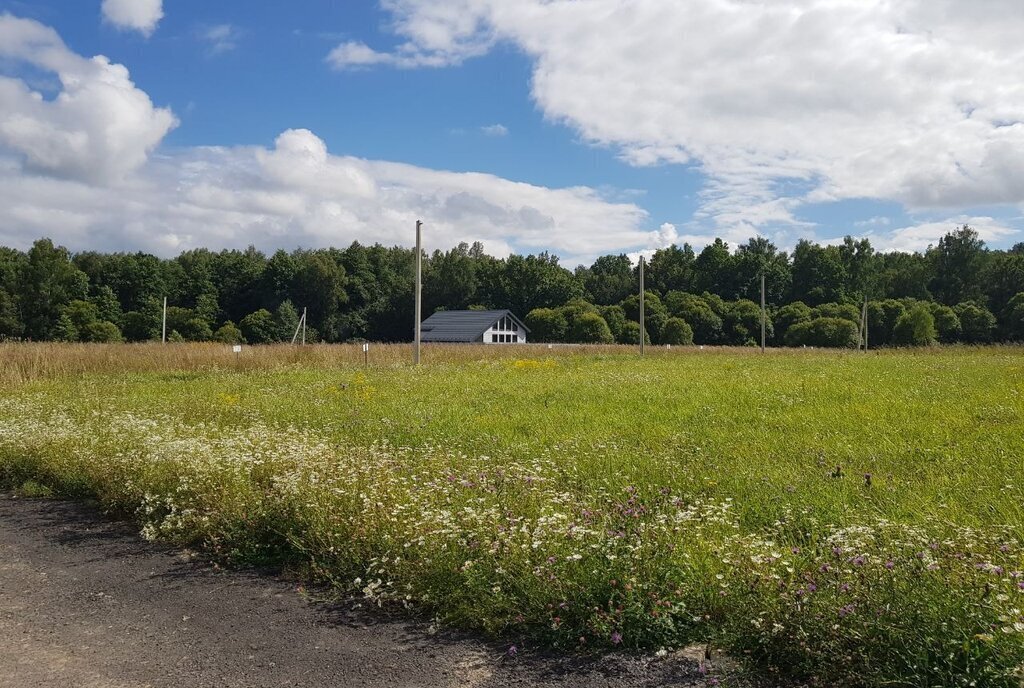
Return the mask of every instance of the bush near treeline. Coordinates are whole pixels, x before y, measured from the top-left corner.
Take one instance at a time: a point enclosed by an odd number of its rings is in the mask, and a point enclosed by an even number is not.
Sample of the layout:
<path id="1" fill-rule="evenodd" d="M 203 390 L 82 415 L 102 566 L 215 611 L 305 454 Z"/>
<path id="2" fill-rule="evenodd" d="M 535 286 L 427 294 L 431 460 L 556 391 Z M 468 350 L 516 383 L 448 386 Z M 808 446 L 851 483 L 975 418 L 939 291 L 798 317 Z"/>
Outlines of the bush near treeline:
<path id="1" fill-rule="evenodd" d="M 292 340 L 302 309 L 307 309 L 307 341 L 407 341 L 412 337 L 414 250 L 378 245 L 274 252 L 193 249 L 169 260 L 143 253 L 70 252 L 42 238 L 26 252 L 0 247 L 0 339 L 106 342 L 159 339 L 163 298 L 168 298 L 168 335 L 171 340 L 258 344 Z M 973 229 L 964 225 L 921 253 L 876 252 L 867 239 L 846 238 L 841 244 L 824 246 L 802 239 L 789 254 L 759 236 L 734 249 L 719 239 L 697 253 L 687 244 L 656 250 L 647 267 L 644 339 L 654 344 L 754 345 L 760 341 L 760 277 L 766 276 L 770 345 L 853 347 L 863 299 L 868 298 L 869 340 L 873 346 L 926 345 L 934 342 L 975 344 L 1024 340 L 1024 242 L 1008 250 L 989 250 Z M 639 343 L 638 271 L 627 255 L 606 255 L 571 272 L 549 253 L 498 259 L 484 253 L 482 244 L 462 244 L 446 252 L 436 251 L 424 259 L 424 311 L 475 308 L 508 308 L 525 319 L 536 342 Z"/>

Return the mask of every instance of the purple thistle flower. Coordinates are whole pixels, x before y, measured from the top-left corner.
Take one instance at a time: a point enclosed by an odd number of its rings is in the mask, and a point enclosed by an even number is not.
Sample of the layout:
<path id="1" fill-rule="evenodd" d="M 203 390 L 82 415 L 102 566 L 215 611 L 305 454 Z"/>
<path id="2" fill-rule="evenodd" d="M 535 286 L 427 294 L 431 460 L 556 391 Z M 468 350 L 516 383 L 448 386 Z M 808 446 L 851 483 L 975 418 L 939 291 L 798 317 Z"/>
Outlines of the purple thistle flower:
<path id="1" fill-rule="evenodd" d="M 617 630 L 611 634 L 611 641 L 613 645 L 621 644 L 623 638 L 621 634 Z"/>
<path id="2" fill-rule="evenodd" d="M 508 649 L 506 653 L 508 657 L 516 657 L 518 653 L 517 647 L 515 645 L 511 645 Z"/>
<path id="3" fill-rule="evenodd" d="M 891 570 L 895 568 L 895 563 L 891 560 L 890 560 L 885 563 L 885 567 L 887 570 Z"/>

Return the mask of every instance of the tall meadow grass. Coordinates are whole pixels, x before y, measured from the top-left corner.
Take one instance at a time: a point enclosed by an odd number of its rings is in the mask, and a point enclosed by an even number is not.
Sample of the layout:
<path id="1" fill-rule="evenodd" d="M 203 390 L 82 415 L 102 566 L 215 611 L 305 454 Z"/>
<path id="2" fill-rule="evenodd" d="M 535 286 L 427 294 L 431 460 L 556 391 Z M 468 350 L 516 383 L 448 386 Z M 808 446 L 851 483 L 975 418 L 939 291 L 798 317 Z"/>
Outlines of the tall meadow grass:
<path id="1" fill-rule="evenodd" d="M 246 348 L 239 358 L 214 345 L 0 345 L 0 480 L 15 488 L 26 481 L 66 495 L 98 498 L 108 509 L 133 516 L 147 537 L 200 545 L 225 558 L 291 563 L 347 592 L 516 642 L 573 651 L 617 647 L 653 650 L 710 642 L 766 671 L 824 685 L 1019 686 L 1024 659 L 1024 542 L 1021 534 L 1024 456 L 1024 351 L 1014 347 L 958 348 L 905 352 L 856 352 L 653 349 L 643 360 L 626 347 L 426 347 L 424 367 L 411 367 L 409 346 L 372 346 L 368 367 L 359 346 Z"/>

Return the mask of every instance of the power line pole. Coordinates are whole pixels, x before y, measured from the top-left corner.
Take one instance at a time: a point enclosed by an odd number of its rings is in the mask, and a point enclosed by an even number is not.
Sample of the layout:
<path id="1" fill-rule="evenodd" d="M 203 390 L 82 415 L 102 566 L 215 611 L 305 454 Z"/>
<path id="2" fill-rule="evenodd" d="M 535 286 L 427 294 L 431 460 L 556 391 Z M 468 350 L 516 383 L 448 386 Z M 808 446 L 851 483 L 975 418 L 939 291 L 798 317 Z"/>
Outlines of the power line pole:
<path id="1" fill-rule="evenodd" d="M 167 338 L 167 333 L 166 329 L 167 321 L 167 297 L 165 296 L 163 300 L 162 330 L 162 343 L 166 344 Z"/>
<path id="2" fill-rule="evenodd" d="M 421 318 L 422 284 L 422 240 L 421 233 L 422 221 L 416 220 L 416 256 L 415 263 L 416 267 L 415 286 L 415 319 L 414 342 L 414 364 L 419 366 L 421 354 Z"/>
<path id="3" fill-rule="evenodd" d="M 640 331 L 639 335 L 640 345 L 640 354 L 644 356 L 645 348 L 645 303 L 644 270 L 644 258 L 641 254 L 639 261 L 639 282 L 640 286 L 639 305 L 639 311 Z"/>
<path id="4" fill-rule="evenodd" d="M 301 342 L 303 346 L 306 344 L 306 338 L 307 316 L 307 307 L 304 307 L 302 317 L 302 335 Z"/>
<path id="5" fill-rule="evenodd" d="M 867 296 L 865 296 L 862 311 L 862 322 L 863 344 L 865 352 L 868 350 L 868 301 Z"/>
<path id="6" fill-rule="evenodd" d="M 764 354 L 766 350 L 766 305 L 765 282 L 765 276 L 762 272 L 761 279 L 761 290 L 760 294 L 761 298 L 761 350 Z"/>

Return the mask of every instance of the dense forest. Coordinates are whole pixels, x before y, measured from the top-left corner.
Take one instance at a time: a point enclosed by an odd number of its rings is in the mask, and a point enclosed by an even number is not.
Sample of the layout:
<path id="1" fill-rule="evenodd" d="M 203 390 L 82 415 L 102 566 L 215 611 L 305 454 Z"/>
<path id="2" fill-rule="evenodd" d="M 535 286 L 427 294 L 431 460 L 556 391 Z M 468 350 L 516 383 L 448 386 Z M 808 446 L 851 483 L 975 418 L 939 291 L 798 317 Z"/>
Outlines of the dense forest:
<path id="1" fill-rule="evenodd" d="M 143 253 L 72 253 L 41 238 L 26 252 L 0 247 L 0 340 L 143 341 L 160 337 L 163 298 L 168 298 L 168 330 L 170 340 L 266 343 L 291 340 L 302 308 L 308 309 L 309 337 L 325 341 L 407 341 L 412 338 L 414 250 L 401 247 L 351 245 L 344 249 L 278 251 L 269 256 L 255 249 L 214 251 L 196 248 L 169 260 Z M 857 346 L 862 302 L 867 298 L 870 342 L 874 346 L 962 342 L 1024 341 L 1024 243 L 1005 251 L 988 249 L 973 229 L 963 225 L 922 253 L 876 252 L 867 240 L 848 237 L 837 246 L 800 241 L 790 255 L 759 236 L 733 249 L 719 239 L 697 253 L 688 244 L 655 251 L 646 267 L 645 338 L 655 344 L 754 344 L 760 333 L 760 276 L 765 275 L 769 308 L 768 337 L 773 345 Z M 606 255 L 571 272 L 549 253 L 494 259 L 478 243 L 424 256 L 424 314 L 441 309 L 508 308 L 527 320 L 532 341 L 639 343 L 638 271 L 626 255 Z"/>

